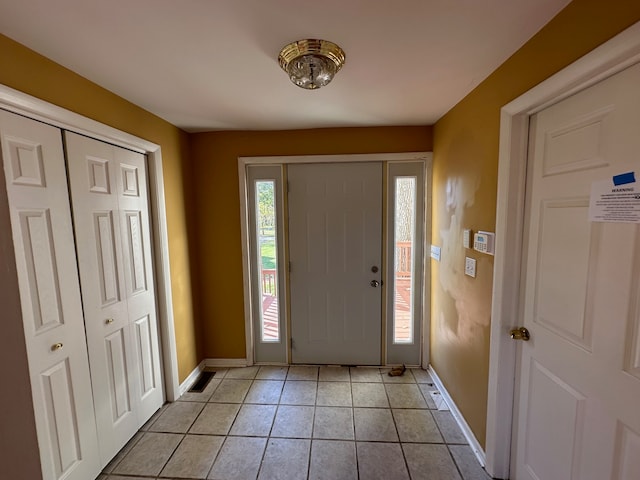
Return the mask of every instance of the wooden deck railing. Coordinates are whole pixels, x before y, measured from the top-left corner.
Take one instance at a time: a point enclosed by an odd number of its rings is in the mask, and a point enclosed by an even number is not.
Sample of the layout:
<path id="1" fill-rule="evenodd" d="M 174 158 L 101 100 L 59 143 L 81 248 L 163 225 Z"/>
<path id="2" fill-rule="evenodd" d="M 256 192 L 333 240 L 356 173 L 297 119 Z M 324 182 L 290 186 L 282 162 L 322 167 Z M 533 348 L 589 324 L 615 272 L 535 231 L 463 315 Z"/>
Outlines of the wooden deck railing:
<path id="1" fill-rule="evenodd" d="M 262 291 L 263 295 L 267 295 L 276 296 L 276 285 L 277 281 L 276 274 L 276 269 L 262 269 Z"/>
<path id="2" fill-rule="evenodd" d="M 404 242 L 396 242 L 396 278 L 410 278 L 411 276 L 412 266 L 411 241 L 406 241 Z"/>

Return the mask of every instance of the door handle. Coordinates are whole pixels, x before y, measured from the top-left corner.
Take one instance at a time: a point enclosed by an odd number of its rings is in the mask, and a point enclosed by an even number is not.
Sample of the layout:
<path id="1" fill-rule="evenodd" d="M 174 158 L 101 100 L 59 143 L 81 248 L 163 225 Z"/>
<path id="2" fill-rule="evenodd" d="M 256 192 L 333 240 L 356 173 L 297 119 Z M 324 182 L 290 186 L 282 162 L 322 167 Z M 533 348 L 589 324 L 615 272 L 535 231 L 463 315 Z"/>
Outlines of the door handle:
<path id="1" fill-rule="evenodd" d="M 519 327 L 521 328 L 515 329 L 510 331 L 510 335 L 511 339 L 517 340 L 528 341 L 530 340 L 530 334 L 528 330 L 524 327 Z"/>
<path id="2" fill-rule="evenodd" d="M 370 283 L 371 286 L 375 288 L 379 286 L 380 284 L 380 282 L 376 280 L 372 280 Z"/>

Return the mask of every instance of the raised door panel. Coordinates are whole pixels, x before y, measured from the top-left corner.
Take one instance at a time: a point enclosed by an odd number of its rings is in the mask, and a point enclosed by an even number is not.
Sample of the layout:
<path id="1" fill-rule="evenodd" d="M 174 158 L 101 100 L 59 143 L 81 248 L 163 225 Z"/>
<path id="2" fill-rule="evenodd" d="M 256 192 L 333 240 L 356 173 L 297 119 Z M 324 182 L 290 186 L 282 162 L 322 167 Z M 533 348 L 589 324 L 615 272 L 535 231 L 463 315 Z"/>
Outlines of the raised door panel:
<path id="1" fill-rule="evenodd" d="M 98 304 L 98 308 L 106 308 L 111 305 L 116 304 L 121 301 L 121 290 L 119 270 L 117 259 L 116 242 L 117 242 L 114 229 L 113 211 L 93 211 L 95 248 L 97 269 L 94 273 L 97 277 L 97 282 L 99 286 L 100 299 Z"/>
<path id="2" fill-rule="evenodd" d="M 68 472 L 82 460 L 80 449 L 80 444 L 78 420 L 73 405 L 73 390 L 70 372 L 69 359 L 65 359 L 41 374 L 42 388 L 44 395 L 49 429 L 51 450 L 54 467 L 55 478 L 60 478 Z"/>
<path id="3" fill-rule="evenodd" d="M 533 321 L 553 331 L 557 335 L 591 352 L 592 346 L 591 340 L 593 319 L 588 308 L 589 291 L 593 286 L 592 278 L 596 268 L 590 268 L 597 259 L 591 256 L 596 255 L 600 228 L 588 221 L 588 197 L 577 199 L 546 199 L 540 203 L 539 245 L 535 268 L 535 297 L 533 305 Z"/>
<path id="4" fill-rule="evenodd" d="M 146 273 L 147 267 L 145 260 L 145 255 L 143 239 L 141 211 L 124 211 L 125 218 L 126 232 L 128 250 L 129 292 L 131 296 L 147 291 L 147 277 Z"/>
<path id="5" fill-rule="evenodd" d="M 526 433 L 524 450 L 524 466 L 532 478 L 541 479 L 578 479 L 578 466 L 576 461 L 580 454 L 584 417 L 585 397 L 557 376 L 533 359 L 529 366 L 529 386 L 530 396 L 526 421 Z"/>
<path id="6" fill-rule="evenodd" d="M 24 264 L 26 268 L 26 275 L 29 286 L 31 308 L 28 316 L 32 319 L 33 333 L 37 335 L 44 331 L 63 325 L 64 319 L 60 294 L 60 286 L 55 249 L 53 239 L 50 208 L 37 210 L 31 209 L 17 211 L 24 254 Z"/>
<path id="7" fill-rule="evenodd" d="M 613 471 L 612 480 L 618 480 L 635 479 L 640 478 L 640 434 L 633 431 L 622 423 L 618 423 L 617 428 L 614 456 L 615 456 Z"/>
<path id="8" fill-rule="evenodd" d="M 624 370 L 631 375 L 633 375 L 637 381 L 640 381 L 640 300 L 640 282 L 638 279 L 640 276 L 640 265 L 636 264 L 640 261 L 640 258 L 637 258 L 635 268 L 633 273 L 636 280 L 633 296 L 636 300 L 629 310 L 627 329 L 627 334 L 625 366 Z M 640 251 L 640 244 L 635 249 L 636 252 Z M 637 235 L 636 239 L 640 239 L 640 235 Z"/>
<path id="9" fill-rule="evenodd" d="M 124 329 L 119 329 L 105 337 L 105 351 L 107 360 L 108 378 L 110 385 L 110 397 L 112 421 L 115 424 L 132 412 L 131 400 L 126 355 L 127 350 Z"/>
<path id="10" fill-rule="evenodd" d="M 142 398 L 152 394 L 158 387 L 157 380 L 157 370 L 154 359 L 154 352 L 152 336 L 152 326 L 149 315 L 147 315 L 142 318 L 134 322 L 134 337 L 136 341 L 136 347 L 138 355 L 138 362 L 140 374 L 139 377 L 140 390 Z"/>
<path id="11" fill-rule="evenodd" d="M 43 479 L 85 480 L 99 475 L 100 467 L 81 301 L 67 188 L 67 182 L 60 130 L 53 127 L 0 110 L 0 139 L 10 210 L 24 326 Z"/>

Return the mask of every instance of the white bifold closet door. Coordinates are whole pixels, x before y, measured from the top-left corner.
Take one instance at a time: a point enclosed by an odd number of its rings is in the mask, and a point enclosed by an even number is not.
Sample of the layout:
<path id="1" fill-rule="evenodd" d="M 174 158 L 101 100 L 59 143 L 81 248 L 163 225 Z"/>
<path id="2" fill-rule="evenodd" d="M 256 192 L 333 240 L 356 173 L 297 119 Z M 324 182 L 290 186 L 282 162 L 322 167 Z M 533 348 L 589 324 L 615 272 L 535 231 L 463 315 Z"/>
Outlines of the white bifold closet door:
<path id="1" fill-rule="evenodd" d="M 146 163 L 144 155 L 69 132 L 65 132 L 70 187 L 90 365 L 101 460 L 109 461 L 163 403 L 149 221 Z"/>
<path id="2" fill-rule="evenodd" d="M 95 478 L 101 471 L 90 377 L 73 233 L 61 132 L 58 128 L 0 110 L 0 139 L 7 189 L 27 351 L 37 433 L 44 480 L 85 480 Z"/>

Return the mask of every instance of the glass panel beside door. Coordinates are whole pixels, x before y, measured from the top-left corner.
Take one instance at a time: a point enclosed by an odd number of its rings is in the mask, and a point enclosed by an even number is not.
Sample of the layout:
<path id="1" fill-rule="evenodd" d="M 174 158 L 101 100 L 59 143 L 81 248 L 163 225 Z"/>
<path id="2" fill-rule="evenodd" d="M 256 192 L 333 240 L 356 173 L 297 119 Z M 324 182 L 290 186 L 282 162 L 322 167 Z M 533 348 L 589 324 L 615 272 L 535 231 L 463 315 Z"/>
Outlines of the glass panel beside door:
<path id="1" fill-rule="evenodd" d="M 284 242 L 282 176 L 282 166 L 247 166 L 247 182 L 251 284 L 252 311 L 254 338 L 254 357 L 256 362 L 265 363 L 287 363 L 285 308 L 285 283 L 281 268 L 284 257 Z"/>
<path id="2" fill-rule="evenodd" d="M 387 291 L 387 336 L 386 347 L 388 364 L 403 364 L 420 365 L 422 328 L 423 268 L 424 218 L 425 184 L 423 162 L 390 162 L 388 166 L 387 185 L 387 278 L 389 279 Z"/>
<path id="3" fill-rule="evenodd" d="M 260 316 L 259 320 L 260 342 L 276 342 L 280 340 L 278 290 L 277 286 L 278 272 L 278 257 L 277 253 L 278 241 L 275 205 L 275 180 L 256 180 L 254 184 L 256 223 L 253 227 L 256 231 L 257 255 L 256 261 L 260 272 L 258 278 L 261 297 L 259 304 Z"/>

